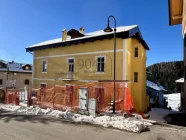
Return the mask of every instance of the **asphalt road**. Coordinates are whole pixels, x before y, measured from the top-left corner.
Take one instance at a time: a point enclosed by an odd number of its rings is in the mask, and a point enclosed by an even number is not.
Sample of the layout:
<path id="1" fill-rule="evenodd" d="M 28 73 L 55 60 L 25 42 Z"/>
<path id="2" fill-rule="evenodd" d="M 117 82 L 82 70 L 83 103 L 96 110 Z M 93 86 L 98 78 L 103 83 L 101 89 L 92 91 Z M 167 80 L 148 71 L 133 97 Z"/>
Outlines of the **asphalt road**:
<path id="1" fill-rule="evenodd" d="M 122 131 L 100 127 L 95 126 L 86 124 L 76 124 L 68 122 L 63 121 L 59 119 L 48 118 L 44 117 L 33 116 L 19 115 L 11 114 L 8 112 L 0 112 L 0 140 L 132 140 L 158 140 L 158 137 L 163 139 L 160 140 L 182 140 L 186 139 L 186 129 L 181 128 L 183 129 L 180 130 L 166 127 L 156 126 L 151 127 L 149 131 L 144 132 L 140 134 L 138 134 Z"/>

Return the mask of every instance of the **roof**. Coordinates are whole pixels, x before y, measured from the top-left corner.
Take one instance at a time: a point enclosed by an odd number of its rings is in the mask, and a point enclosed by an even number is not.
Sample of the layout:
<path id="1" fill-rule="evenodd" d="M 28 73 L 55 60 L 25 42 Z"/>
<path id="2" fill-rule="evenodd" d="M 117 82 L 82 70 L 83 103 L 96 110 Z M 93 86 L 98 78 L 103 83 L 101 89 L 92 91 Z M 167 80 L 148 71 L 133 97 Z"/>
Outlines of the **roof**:
<path id="1" fill-rule="evenodd" d="M 150 81 L 146 80 L 146 86 L 156 90 L 161 91 L 159 90 L 168 91 L 162 86 L 158 86 L 157 84 Z"/>
<path id="2" fill-rule="evenodd" d="M 173 25 L 180 24 L 182 23 L 182 19 L 183 7 L 183 0 L 168 0 L 169 17 L 169 25 Z"/>
<path id="3" fill-rule="evenodd" d="M 12 62 L 14 63 L 10 62 L 9 61 L 8 67 L 8 68 L 4 68 L 0 68 L 0 71 L 8 71 L 9 68 L 9 70 L 9 71 L 14 72 L 19 72 L 28 73 L 32 73 L 32 70 L 25 70 L 24 71 L 23 66 L 28 65 L 30 65 L 32 69 L 32 64 L 27 64 Z M 1 61 L 0 62 L 7 64 L 8 62 L 7 62 L 3 61 L 5 62 Z"/>
<path id="4" fill-rule="evenodd" d="M 109 39 L 113 38 L 113 32 L 104 32 L 103 30 L 99 30 L 99 31 L 92 32 L 90 33 L 84 34 L 84 36 L 76 38 L 71 39 L 68 35 L 67 39 L 64 41 L 62 41 L 62 38 L 59 38 L 42 42 L 34 45 L 32 45 L 26 48 L 27 53 L 28 52 L 31 52 L 35 50 L 39 50 L 43 49 L 59 47 L 63 47 L 80 43 L 90 42 L 98 40 Z M 143 38 L 140 31 L 138 26 L 137 25 L 134 25 L 130 26 L 123 26 L 117 27 L 116 36 L 116 37 L 121 38 L 125 38 L 134 37 L 140 41 L 143 45 L 145 49 L 149 50 L 149 48 L 147 44 Z"/>
<path id="5" fill-rule="evenodd" d="M 175 81 L 177 83 L 184 83 L 184 78 L 181 78 Z"/>

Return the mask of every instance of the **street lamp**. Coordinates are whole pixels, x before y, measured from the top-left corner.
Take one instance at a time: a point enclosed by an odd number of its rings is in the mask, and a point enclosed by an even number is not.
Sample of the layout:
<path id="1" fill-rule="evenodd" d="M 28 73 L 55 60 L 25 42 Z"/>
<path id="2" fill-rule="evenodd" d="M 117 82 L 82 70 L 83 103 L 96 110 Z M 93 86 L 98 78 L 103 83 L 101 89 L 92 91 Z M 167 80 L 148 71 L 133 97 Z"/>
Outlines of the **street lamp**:
<path id="1" fill-rule="evenodd" d="M 6 74 L 7 74 L 6 87 L 6 92 L 7 90 L 8 79 L 9 69 L 9 61 L 7 64 L 7 70 Z"/>
<path id="2" fill-rule="evenodd" d="M 115 76 L 116 62 L 116 20 L 114 16 L 110 15 L 108 18 L 108 24 L 106 28 L 105 27 L 104 32 L 112 32 L 113 30 L 113 29 L 110 28 L 110 18 L 113 18 L 114 20 L 114 93 L 113 106 L 113 113 L 115 113 Z"/>

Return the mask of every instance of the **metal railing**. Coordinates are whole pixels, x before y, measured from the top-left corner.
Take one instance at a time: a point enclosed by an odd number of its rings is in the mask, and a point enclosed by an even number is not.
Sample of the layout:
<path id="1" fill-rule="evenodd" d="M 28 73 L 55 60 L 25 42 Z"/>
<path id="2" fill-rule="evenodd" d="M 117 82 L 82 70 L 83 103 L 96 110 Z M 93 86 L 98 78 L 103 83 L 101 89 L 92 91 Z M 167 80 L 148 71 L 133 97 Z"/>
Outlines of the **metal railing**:
<path id="1" fill-rule="evenodd" d="M 68 73 L 61 72 L 63 73 L 56 73 L 55 75 L 55 79 L 64 80 L 77 80 L 77 74 L 72 72 L 66 72 Z"/>

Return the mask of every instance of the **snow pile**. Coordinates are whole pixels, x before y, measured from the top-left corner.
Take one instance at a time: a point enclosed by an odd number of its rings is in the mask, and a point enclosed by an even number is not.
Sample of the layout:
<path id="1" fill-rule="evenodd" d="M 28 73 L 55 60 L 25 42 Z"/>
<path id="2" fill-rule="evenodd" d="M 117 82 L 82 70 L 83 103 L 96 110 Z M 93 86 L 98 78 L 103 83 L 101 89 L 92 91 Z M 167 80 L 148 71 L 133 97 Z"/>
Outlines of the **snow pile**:
<path id="1" fill-rule="evenodd" d="M 152 123 L 146 122 L 135 117 L 133 118 L 125 118 L 122 116 L 114 116 L 112 117 L 108 116 L 104 116 L 93 118 L 92 116 L 88 116 L 80 115 L 79 117 L 75 118 L 73 118 L 73 121 L 78 122 L 85 122 L 87 123 L 101 125 L 105 127 L 113 127 L 119 129 L 125 130 L 138 133 L 140 132 L 149 126 L 153 124 L 150 124 Z"/>
<path id="2" fill-rule="evenodd" d="M 39 106 L 35 107 L 32 106 L 28 107 L 22 107 L 15 111 L 18 113 L 20 113 L 32 115 L 42 115 L 43 113 L 41 109 L 42 108 L 37 107 Z"/>
<path id="3" fill-rule="evenodd" d="M 62 111 L 49 109 L 42 109 L 39 107 L 38 106 L 34 107 L 33 106 L 27 107 L 23 107 L 12 105 L 5 105 L 1 104 L 0 107 L 0 109 L 2 109 L 10 111 L 16 111 L 17 113 L 33 115 L 45 115 L 68 120 L 75 122 L 82 122 L 91 124 L 95 124 L 100 125 L 106 127 L 112 127 L 120 129 L 138 133 L 140 132 L 149 126 L 152 125 L 150 122 L 146 121 L 140 116 L 135 115 L 135 117 L 130 118 L 126 118 L 123 116 L 115 116 L 109 117 L 111 116 L 105 116 L 95 117 L 77 114 L 74 113 L 70 111 Z"/>
<path id="4" fill-rule="evenodd" d="M 27 107 L 28 106 L 26 101 L 22 101 L 24 102 L 20 102 L 19 105 L 22 106 Z"/>
<path id="5" fill-rule="evenodd" d="M 180 97 L 181 99 L 180 95 L 181 97 L 180 93 L 175 93 L 171 94 L 167 94 L 163 96 L 168 98 L 167 102 L 168 100 L 168 107 L 171 107 L 173 109 L 171 110 L 178 111 L 180 110 L 178 109 L 181 104 L 180 103 Z"/>
<path id="6" fill-rule="evenodd" d="M 18 109 L 21 107 L 16 105 L 10 104 L 0 104 L 0 110 L 14 111 L 18 110 Z"/>

